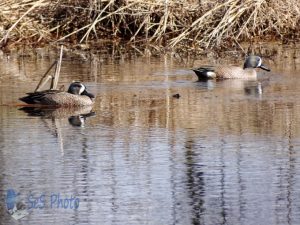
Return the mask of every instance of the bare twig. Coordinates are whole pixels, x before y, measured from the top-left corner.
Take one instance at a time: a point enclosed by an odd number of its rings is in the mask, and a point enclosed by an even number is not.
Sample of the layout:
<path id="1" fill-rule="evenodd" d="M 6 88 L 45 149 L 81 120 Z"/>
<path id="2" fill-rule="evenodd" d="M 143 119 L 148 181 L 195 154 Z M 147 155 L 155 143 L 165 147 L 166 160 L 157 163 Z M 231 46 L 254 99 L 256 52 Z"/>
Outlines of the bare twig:
<path id="1" fill-rule="evenodd" d="M 60 54 L 59 60 L 58 60 L 55 72 L 53 83 L 51 84 L 51 88 L 49 89 L 57 89 L 57 86 L 59 78 L 61 66 L 63 53 L 63 45 L 61 45 Z"/>
<path id="2" fill-rule="evenodd" d="M 34 92 L 36 92 L 46 84 L 51 77 L 52 79 L 52 76 L 48 76 L 47 80 L 46 81 L 42 83 L 42 82 L 46 76 L 54 66 L 55 65 L 57 64 L 57 60 L 56 62 L 55 60 L 46 72 L 42 77 L 39 82 Z"/>

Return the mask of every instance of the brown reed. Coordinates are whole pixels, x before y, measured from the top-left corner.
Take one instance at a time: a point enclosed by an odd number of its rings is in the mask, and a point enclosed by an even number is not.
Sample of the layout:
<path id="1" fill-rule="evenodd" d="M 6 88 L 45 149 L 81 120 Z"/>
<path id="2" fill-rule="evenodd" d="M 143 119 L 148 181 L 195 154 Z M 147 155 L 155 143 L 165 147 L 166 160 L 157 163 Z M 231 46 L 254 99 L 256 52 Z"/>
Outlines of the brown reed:
<path id="1" fill-rule="evenodd" d="M 120 42 L 134 46 L 145 43 L 160 47 L 175 48 L 193 47 L 203 49 L 224 46 L 245 41 L 262 40 L 299 40 L 300 34 L 300 0 L 294 0 L 197 0 L 53 0 L 6 0 L 0 4 L 0 31 L 1 35 L 0 46 L 13 45 L 20 43 L 36 45 L 61 41 L 68 42 L 74 45 L 90 43 L 94 46 L 105 39 L 114 42 Z"/>

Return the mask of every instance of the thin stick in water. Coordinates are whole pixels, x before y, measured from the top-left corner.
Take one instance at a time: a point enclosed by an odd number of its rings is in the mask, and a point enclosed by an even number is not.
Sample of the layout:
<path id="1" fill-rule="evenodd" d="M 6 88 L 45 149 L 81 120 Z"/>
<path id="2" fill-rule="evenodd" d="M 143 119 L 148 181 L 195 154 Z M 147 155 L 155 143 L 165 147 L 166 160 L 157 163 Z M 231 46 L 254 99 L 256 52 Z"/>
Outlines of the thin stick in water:
<path id="1" fill-rule="evenodd" d="M 63 51 L 63 45 L 61 45 L 60 56 L 60 57 L 57 64 L 54 77 L 54 80 L 51 86 L 52 91 L 53 89 L 57 89 L 58 81 L 60 73 L 62 59 Z"/>
<path id="2" fill-rule="evenodd" d="M 53 63 L 42 77 L 39 82 L 35 90 L 33 91 L 36 92 L 46 84 L 44 81 L 43 85 L 41 85 L 43 80 L 53 67 L 56 63 L 57 65 L 57 60 L 53 62 Z"/>

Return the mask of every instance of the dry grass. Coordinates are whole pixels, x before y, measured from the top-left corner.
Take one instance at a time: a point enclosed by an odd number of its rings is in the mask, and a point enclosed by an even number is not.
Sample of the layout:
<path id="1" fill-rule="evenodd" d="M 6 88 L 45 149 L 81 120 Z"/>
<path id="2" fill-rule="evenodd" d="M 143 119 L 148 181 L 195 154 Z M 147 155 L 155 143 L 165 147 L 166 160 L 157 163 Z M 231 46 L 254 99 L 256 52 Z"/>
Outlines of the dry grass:
<path id="1" fill-rule="evenodd" d="M 18 43 L 35 44 L 50 43 L 58 41 L 66 41 L 73 44 L 88 43 L 97 43 L 102 40 L 109 40 L 134 45 L 145 43 L 161 47 L 178 48 L 185 46 L 196 48 L 203 48 L 219 46 L 225 46 L 232 43 L 238 44 L 243 41 L 272 39 L 291 40 L 299 39 L 300 29 L 300 0 L 216 0 L 212 1 L 204 0 L 96 0 L 57 0 L 53 1 L 47 0 L 6 0 L 0 4 L 0 26 L 1 38 L 0 42 L 2 47 Z"/>

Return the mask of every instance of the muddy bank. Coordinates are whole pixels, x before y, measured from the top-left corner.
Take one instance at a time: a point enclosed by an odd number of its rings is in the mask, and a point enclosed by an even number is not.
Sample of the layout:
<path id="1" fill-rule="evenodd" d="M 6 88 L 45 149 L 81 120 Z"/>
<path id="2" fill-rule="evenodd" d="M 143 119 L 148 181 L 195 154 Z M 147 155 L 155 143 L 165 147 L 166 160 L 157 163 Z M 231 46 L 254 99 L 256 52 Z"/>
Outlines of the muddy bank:
<path id="1" fill-rule="evenodd" d="M 285 43 L 299 40 L 300 34 L 300 29 L 298 25 L 300 21 L 300 2 L 296 0 L 287 1 L 265 0 L 254 1 L 250 0 L 241 1 L 237 0 L 219 0 L 209 1 L 183 0 L 179 1 L 171 0 L 162 1 L 156 0 L 113 0 L 91 1 L 65 0 L 58 1 L 41 0 L 37 1 L 25 0 L 19 0 L 6 1 L 0 5 L 1 14 L 0 19 L 0 31 L 2 37 L 0 43 L 2 50 L 8 51 L 17 46 L 23 45 L 35 47 L 40 47 L 58 42 L 63 43 L 73 49 L 102 49 L 107 46 L 116 46 L 124 51 L 129 48 L 146 53 L 163 49 L 165 51 L 170 49 L 191 51 L 196 50 L 205 50 L 209 48 L 227 49 L 232 48 L 239 48 L 242 42 L 272 41 L 276 40 Z M 144 45 L 148 46 L 146 51 Z"/>

